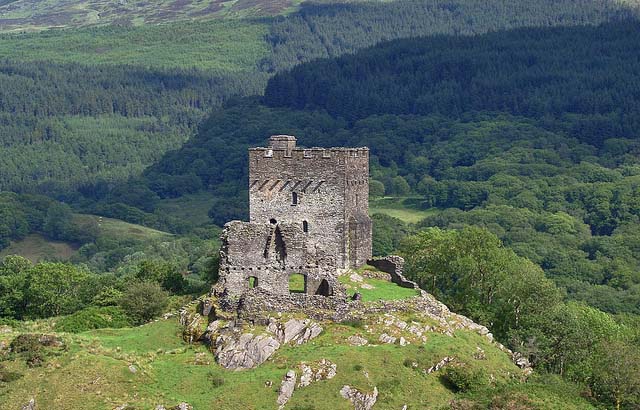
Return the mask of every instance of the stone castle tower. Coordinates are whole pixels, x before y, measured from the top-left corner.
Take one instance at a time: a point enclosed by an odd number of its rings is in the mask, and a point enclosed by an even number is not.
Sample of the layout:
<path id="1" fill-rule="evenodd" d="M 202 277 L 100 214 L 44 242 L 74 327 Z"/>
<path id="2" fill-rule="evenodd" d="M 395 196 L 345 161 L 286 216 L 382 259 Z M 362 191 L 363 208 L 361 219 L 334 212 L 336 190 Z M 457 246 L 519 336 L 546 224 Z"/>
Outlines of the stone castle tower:
<path id="1" fill-rule="evenodd" d="M 218 288 L 221 293 L 234 299 L 254 290 L 274 295 L 290 295 L 289 277 L 295 273 L 304 276 L 304 295 L 337 296 L 345 292 L 337 279 L 339 270 L 362 266 L 372 255 L 372 224 L 368 214 L 368 148 L 297 148 L 294 136 L 277 135 L 271 137 L 269 147 L 249 148 L 249 194 L 250 222 L 233 221 L 226 224 L 221 238 L 222 242 Z"/>
<path id="2" fill-rule="evenodd" d="M 279 135 L 270 137 L 270 146 L 266 148 L 253 148 L 249 150 L 249 191 L 250 223 L 276 223 L 280 222 L 298 224 L 307 235 L 309 241 L 335 259 L 335 266 L 341 268 L 358 267 L 366 263 L 372 253 L 371 230 L 371 221 L 368 214 L 369 166 L 369 148 L 317 148 L 305 149 L 296 147 L 296 137 Z"/>

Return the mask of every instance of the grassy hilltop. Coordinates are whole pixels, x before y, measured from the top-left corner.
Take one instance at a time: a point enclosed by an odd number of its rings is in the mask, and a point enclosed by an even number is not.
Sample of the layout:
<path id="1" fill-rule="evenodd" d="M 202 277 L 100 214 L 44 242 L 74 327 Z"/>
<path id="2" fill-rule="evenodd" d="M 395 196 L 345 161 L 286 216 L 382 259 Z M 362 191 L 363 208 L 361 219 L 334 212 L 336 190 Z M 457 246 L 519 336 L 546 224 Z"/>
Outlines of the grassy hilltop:
<path id="1" fill-rule="evenodd" d="M 339 391 L 346 384 L 370 393 L 376 386 L 380 393 L 375 409 L 398 409 L 405 405 L 410 409 L 428 409 L 448 408 L 455 403 L 493 403 L 497 406 L 520 401 L 524 407 L 495 407 L 526 409 L 590 409 L 590 405 L 578 396 L 574 387 L 563 382 L 543 380 L 534 375 L 526 385 L 521 383 L 522 371 L 512 363 L 509 356 L 486 338 L 468 330 L 457 330 L 448 336 L 437 320 L 418 312 L 374 315 L 363 321 L 343 324 L 322 322 L 324 330 L 319 337 L 303 345 L 284 345 L 266 362 L 255 369 L 243 371 L 226 370 L 215 363 L 213 355 L 203 344 L 189 345 L 182 341 L 180 328 L 175 317 L 154 322 L 136 328 L 104 329 L 75 334 L 55 333 L 64 343 L 63 347 L 40 348 L 39 353 L 45 360 L 37 366 L 28 366 L 30 352 L 5 354 L 5 360 L 0 363 L 0 375 L 6 379 L 0 385 L 0 400 L 10 409 L 17 408 L 33 397 L 39 408 L 54 410 L 81 408 L 87 410 L 110 409 L 127 404 L 127 409 L 153 409 L 160 404 L 171 406 L 187 401 L 196 410 L 217 408 L 226 410 L 275 409 L 281 379 L 290 368 L 299 371 L 300 363 L 312 364 L 324 359 L 337 364 L 337 375 L 332 379 L 313 382 L 310 386 L 296 389 L 285 409 L 350 409 L 354 406 L 341 397 Z M 453 385 L 444 369 L 428 374 L 424 371 L 446 357 L 454 357 L 452 366 L 464 368 L 473 385 L 468 387 Z M 51 333 L 55 328 L 56 318 L 47 321 L 27 322 L 0 334 L 0 346 L 7 344 L 21 332 Z M 395 326 L 399 320 L 433 329 L 422 339 Z M 407 345 L 381 343 L 378 339 L 382 333 L 406 337 Z M 414 295 L 395 292 L 386 285 L 377 297 L 406 298 Z M 366 346 L 352 346 L 347 339 L 354 335 L 362 336 L 370 343 Z M 251 326 L 245 330 L 255 334 L 265 332 L 264 327 Z"/>

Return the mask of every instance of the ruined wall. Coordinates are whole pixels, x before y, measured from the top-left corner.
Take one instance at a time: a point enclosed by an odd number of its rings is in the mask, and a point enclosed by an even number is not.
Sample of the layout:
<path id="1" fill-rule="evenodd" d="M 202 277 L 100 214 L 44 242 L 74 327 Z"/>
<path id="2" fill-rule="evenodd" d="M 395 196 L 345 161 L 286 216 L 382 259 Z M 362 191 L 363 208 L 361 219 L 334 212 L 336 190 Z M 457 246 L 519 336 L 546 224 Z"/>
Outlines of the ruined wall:
<path id="1" fill-rule="evenodd" d="M 271 138 L 271 146 L 266 148 L 254 148 L 249 150 L 249 181 L 250 221 L 258 223 L 283 222 L 298 224 L 308 236 L 310 242 L 324 253 L 335 257 L 335 267 L 344 268 L 362 265 L 371 255 L 371 223 L 368 213 L 368 163 L 369 153 L 367 148 L 334 148 L 326 149 L 318 148 L 304 149 L 295 147 L 295 137 L 276 136 Z"/>
<path id="2" fill-rule="evenodd" d="M 226 290 L 227 295 L 237 297 L 254 287 L 275 294 L 289 295 L 289 277 L 294 274 L 303 274 L 305 281 L 305 293 L 312 294 L 333 295 L 338 285 L 334 259 L 321 250 L 309 245 L 306 234 L 299 225 L 284 222 L 276 224 L 265 224 L 235 221 L 226 224 L 221 237 L 222 243 L 220 265 L 220 286 Z"/>
<path id="3" fill-rule="evenodd" d="M 386 257 L 367 260 L 367 264 L 368 264 L 380 270 L 389 274 L 392 282 L 402 287 L 408 288 L 419 289 L 417 283 L 406 278 L 403 274 L 404 258 L 395 255 L 391 255 Z"/>

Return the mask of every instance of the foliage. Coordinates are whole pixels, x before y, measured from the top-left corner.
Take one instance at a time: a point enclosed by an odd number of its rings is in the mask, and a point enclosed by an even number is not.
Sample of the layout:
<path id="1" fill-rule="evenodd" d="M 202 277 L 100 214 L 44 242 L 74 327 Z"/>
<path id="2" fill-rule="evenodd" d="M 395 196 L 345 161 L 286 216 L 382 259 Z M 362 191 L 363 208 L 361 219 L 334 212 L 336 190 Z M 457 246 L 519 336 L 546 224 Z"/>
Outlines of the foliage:
<path id="1" fill-rule="evenodd" d="M 481 370 L 472 368 L 468 365 L 464 364 L 456 364 L 445 367 L 442 377 L 446 383 L 450 384 L 457 392 L 471 392 L 476 391 L 487 385 L 487 377 Z"/>
<path id="2" fill-rule="evenodd" d="M 162 313 L 168 304 L 168 293 L 162 289 L 159 284 L 151 282 L 135 282 L 130 284 L 124 292 L 119 305 L 127 314 L 132 319 L 133 323 L 139 325 L 147 322 Z"/>
<path id="3" fill-rule="evenodd" d="M 67 314 L 79 309 L 84 304 L 80 297 L 80 288 L 86 280 L 89 274 L 85 271 L 72 265 L 60 263 L 48 263 L 44 262 L 36 265 L 27 271 L 26 280 L 27 287 L 25 293 L 27 315 L 34 317 L 46 317 Z"/>
<path id="4" fill-rule="evenodd" d="M 57 321 L 55 327 L 57 331 L 76 333 L 82 332 L 94 329 L 111 328 L 118 328 L 130 326 L 130 320 L 124 311 L 117 307 L 110 306 L 108 307 L 89 307 L 64 317 Z"/>

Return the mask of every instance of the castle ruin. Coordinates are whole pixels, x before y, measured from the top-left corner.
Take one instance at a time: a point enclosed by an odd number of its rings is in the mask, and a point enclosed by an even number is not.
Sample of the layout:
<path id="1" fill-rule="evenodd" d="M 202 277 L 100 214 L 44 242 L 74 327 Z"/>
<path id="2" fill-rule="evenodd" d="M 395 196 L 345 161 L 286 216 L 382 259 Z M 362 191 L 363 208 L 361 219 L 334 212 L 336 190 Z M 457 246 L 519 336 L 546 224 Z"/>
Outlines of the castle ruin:
<path id="1" fill-rule="evenodd" d="M 249 148 L 249 196 L 250 222 L 233 221 L 226 224 L 222 236 L 219 288 L 225 296 L 238 299 L 252 289 L 274 295 L 290 295 L 289 279 L 292 274 L 301 274 L 304 279 L 304 296 L 314 295 L 346 297 L 337 278 L 342 270 L 362 266 L 372 256 L 372 225 L 368 213 L 369 148 L 301 148 L 296 146 L 296 137 L 277 134 L 271 137 L 269 147 Z"/>

